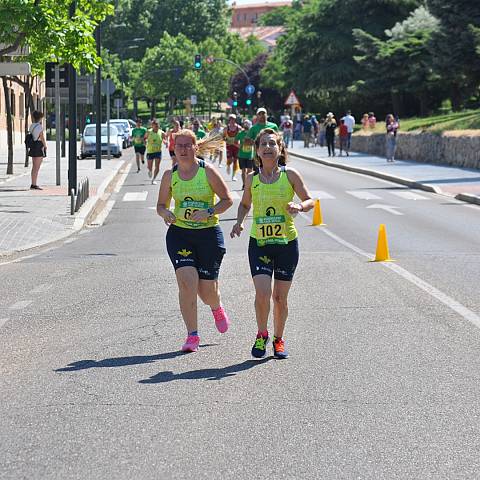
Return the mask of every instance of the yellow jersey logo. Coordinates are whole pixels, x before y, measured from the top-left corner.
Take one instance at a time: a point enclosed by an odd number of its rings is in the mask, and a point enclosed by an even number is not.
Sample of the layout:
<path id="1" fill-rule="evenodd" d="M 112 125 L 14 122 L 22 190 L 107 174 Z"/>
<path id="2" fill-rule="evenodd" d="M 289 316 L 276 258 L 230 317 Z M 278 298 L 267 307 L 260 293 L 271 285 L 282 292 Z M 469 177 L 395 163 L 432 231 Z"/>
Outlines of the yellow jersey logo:
<path id="1" fill-rule="evenodd" d="M 187 250 L 184 248 L 185 249 L 181 249 L 183 250 L 176 252 L 180 255 L 184 257 L 187 257 L 192 254 L 192 252 Z"/>
<path id="2" fill-rule="evenodd" d="M 264 257 L 259 257 L 260 260 L 264 263 L 268 265 L 271 261 L 271 259 L 266 256 L 262 256 Z"/>

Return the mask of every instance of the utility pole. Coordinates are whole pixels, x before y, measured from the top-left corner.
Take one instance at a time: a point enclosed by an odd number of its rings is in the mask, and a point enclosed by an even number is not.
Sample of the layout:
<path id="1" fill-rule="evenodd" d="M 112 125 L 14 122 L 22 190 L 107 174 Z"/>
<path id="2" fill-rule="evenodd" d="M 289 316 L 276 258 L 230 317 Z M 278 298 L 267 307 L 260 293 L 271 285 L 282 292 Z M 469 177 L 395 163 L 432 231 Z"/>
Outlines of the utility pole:
<path id="1" fill-rule="evenodd" d="M 77 125 L 76 86 L 76 72 L 73 65 L 69 63 L 69 137 L 68 186 L 68 194 L 71 195 L 72 190 L 77 194 L 77 134 L 76 130 Z M 75 16 L 76 6 L 76 1 L 73 0 L 70 6 L 69 14 L 71 19 Z"/>

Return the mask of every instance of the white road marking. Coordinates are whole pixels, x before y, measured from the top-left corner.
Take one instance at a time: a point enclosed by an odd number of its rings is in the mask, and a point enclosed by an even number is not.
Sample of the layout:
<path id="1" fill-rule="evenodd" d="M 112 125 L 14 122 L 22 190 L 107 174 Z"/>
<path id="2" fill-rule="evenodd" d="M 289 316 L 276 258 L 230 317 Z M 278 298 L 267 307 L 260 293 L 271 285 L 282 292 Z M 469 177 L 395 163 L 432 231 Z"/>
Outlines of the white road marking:
<path id="1" fill-rule="evenodd" d="M 370 192 L 362 190 L 354 190 L 352 191 L 346 191 L 346 193 L 355 197 L 362 200 L 378 200 L 382 198 Z"/>
<path id="2" fill-rule="evenodd" d="M 0 328 L 10 319 L 8 318 L 0 318 Z"/>
<path id="3" fill-rule="evenodd" d="M 23 309 L 27 307 L 34 302 L 32 301 L 34 300 L 22 300 L 24 301 L 19 301 L 15 303 L 8 308 L 11 310 L 19 310 Z"/>
<path id="4" fill-rule="evenodd" d="M 239 195 L 239 193 L 235 191 L 232 191 L 230 192 L 233 200 L 237 200 L 241 199 L 241 195 Z"/>
<path id="5" fill-rule="evenodd" d="M 334 199 L 335 199 L 335 197 L 324 191 L 310 191 L 311 197 L 315 199 L 325 200 Z"/>
<path id="6" fill-rule="evenodd" d="M 129 173 L 132 166 L 132 165 L 133 164 L 129 163 L 124 170 L 121 171 L 121 176 L 114 190 L 114 193 L 119 193 Z"/>
<path id="7" fill-rule="evenodd" d="M 71 238 L 66 240 L 62 243 L 67 244 L 69 244 L 74 242 L 75 240 L 76 242 L 76 238 Z"/>
<path id="8" fill-rule="evenodd" d="M 411 191 L 391 191 L 390 193 L 404 199 L 411 200 L 430 200 L 430 198 L 424 196 Z"/>
<path id="9" fill-rule="evenodd" d="M 370 209 L 380 209 L 388 212 L 395 215 L 405 215 L 402 213 L 394 209 L 399 208 L 399 207 L 389 205 L 379 204 L 373 204 L 365 208 Z"/>
<path id="10" fill-rule="evenodd" d="M 106 204 L 105 206 L 99 214 L 95 219 L 95 220 L 91 225 L 91 226 L 98 227 L 102 226 L 107 217 L 112 209 L 115 203 L 115 200 L 109 200 Z"/>
<path id="11" fill-rule="evenodd" d="M 382 266 L 391 270 L 430 295 L 445 305 L 478 328 L 480 328 L 480 316 L 463 305 L 428 283 L 395 263 L 379 262 Z M 370 260 L 374 259 L 374 255 L 368 253 L 359 248 L 338 236 L 326 228 L 316 230 L 327 235 L 334 240 L 360 255 Z M 310 223 L 312 218 L 303 213 L 299 214 Z"/>
<path id="12" fill-rule="evenodd" d="M 30 293 L 35 294 L 44 293 L 51 289 L 54 286 L 51 284 L 40 284 L 32 290 L 31 291 Z"/>
<path id="13" fill-rule="evenodd" d="M 146 200 L 148 195 L 148 191 L 145 191 L 141 192 L 128 192 L 124 194 L 123 200 L 124 202 L 133 201 L 144 201 Z"/>

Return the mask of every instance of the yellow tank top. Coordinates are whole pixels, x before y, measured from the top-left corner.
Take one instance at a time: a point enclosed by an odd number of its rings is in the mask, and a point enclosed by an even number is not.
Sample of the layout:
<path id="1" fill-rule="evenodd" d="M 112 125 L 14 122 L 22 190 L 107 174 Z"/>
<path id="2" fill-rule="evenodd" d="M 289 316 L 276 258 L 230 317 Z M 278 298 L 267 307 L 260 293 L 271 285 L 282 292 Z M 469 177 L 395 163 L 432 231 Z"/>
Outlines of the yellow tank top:
<path id="1" fill-rule="evenodd" d="M 207 209 L 214 206 L 215 202 L 215 194 L 208 181 L 204 161 L 198 161 L 199 167 L 195 176 L 190 180 L 183 180 L 179 177 L 177 164 L 173 169 L 171 183 L 172 197 L 175 203 L 174 213 L 177 219 L 174 225 L 182 228 L 193 229 L 199 229 L 212 227 L 219 224 L 218 215 L 215 215 L 202 222 L 196 222 L 188 220 L 194 211 L 199 210 Z"/>
<path id="2" fill-rule="evenodd" d="M 254 175 L 251 188 L 252 201 L 253 205 L 253 219 L 250 236 L 256 239 L 259 246 L 263 246 L 269 244 L 286 244 L 296 238 L 298 234 L 294 224 L 293 217 L 287 212 L 286 205 L 293 200 L 294 190 L 288 179 L 285 167 L 282 166 L 279 179 L 274 184 L 265 184 L 260 181 L 260 177 L 258 173 Z"/>
<path id="3" fill-rule="evenodd" d="M 148 133 L 147 141 L 147 145 L 146 149 L 147 153 L 154 153 L 161 152 L 162 150 L 162 144 L 163 138 L 162 133 L 159 129 L 156 133 L 152 130 L 149 130 Z"/>

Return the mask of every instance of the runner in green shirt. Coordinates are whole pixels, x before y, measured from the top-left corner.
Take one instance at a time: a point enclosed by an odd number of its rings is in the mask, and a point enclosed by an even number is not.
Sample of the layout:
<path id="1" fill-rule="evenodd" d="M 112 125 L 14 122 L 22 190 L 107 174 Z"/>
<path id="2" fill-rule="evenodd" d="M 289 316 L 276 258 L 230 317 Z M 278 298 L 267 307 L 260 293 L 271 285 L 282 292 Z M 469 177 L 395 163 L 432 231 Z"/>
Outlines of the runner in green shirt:
<path id="1" fill-rule="evenodd" d="M 148 130 L 144 127 L 142 127 L 142 120 L 137 118 L 136 127 L 132 131 L 132 136 L 134 149 L 136 156 L 137 169 L 137 173 L 140 172 L 140 160 L 143 165 L 144 163 L 144 156 L 146 148 L 146 143 L 145 136 Z"/>
<path id="2" fill-rule="evenodd" d="M 257 109 L 256 116 L 257 114 L 257 121 L 249 130 L 247 134 L 245 142 L 250 145 L 253 145 L 256 138 L 259 132 L 266 128 L 270 128 L 274 130 L 274 131 L 278 131 L 278 126 L 274 123 L 267 121 L 267 110 L 262 107 Z"/>
<path id="3" fill-rule="evenodd" d="M 206 136 L 206 132 L 201 128 L 200 129 L 200 124 L 199 120 L 195 119 L 194 120 L 192 124 L 192 131 L 194 132 L 197 139 L 198 141 Z"/>
<path id="4" fill-rule="evenodd" d="M 236 140 L 239 141 L 239 149 L 238 156 L 239 166 L 242 172 L 242 190 L 244 189 L 245 181 L 247 174 L 251 172 L 254 166 L 253 157 L 253 146 L 246 144 L 245 140 L 248 132 L 252 125 L 249 119 L 245 119 L 243 123 L 243 129 L 236 136 Z"/>

